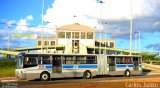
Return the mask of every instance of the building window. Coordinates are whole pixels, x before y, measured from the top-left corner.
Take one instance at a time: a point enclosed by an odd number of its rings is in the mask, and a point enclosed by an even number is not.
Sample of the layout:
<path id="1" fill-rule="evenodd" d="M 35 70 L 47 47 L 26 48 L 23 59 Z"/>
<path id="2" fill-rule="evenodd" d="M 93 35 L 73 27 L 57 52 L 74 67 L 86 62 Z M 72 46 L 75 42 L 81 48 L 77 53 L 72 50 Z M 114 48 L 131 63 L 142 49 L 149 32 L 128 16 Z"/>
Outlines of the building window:
<path id="1" fill-rule="evenodd" d="M 105 42 L 105 47 L 108 47 L 108 42 Z"/>
<path id="2" fill-rule="evenodd" d="M 49 45 L 49 41 L 45 41 L 44 45 L 45 43 L 45 46 Z"/>
<path id="3" fill-rule="evenodd" d="M 58 32 L 58 38 L 65 38 L 65 32 Z"/>
<path id="4" fill-rule="evenodd" d="M 66 32 L 66 38 L 71 38 L 71 32 Z"/>
<path id="5" fill-rule="evenodd" d="M 79 32 L 75 32 L 75 38 L 78 39 L 79 39 Z"/>
<path id="6" fill-rule="evenodd" d="M 87 39 L 93 39 L 93 32 L 87 32 Z"/>
<path id="7" fill-rule="evenodd" d="M 78 39 L 79 37 L 79 32 L 72 32 L 72 38 L 74 38 Z"/>
<path id="8" fill-rule="evenodd" d="M 81 32 L 81 39 L 85 39 L 85 35 L 86 33 L 85 32 Z"/>
<path id="9" fill-rule="evenodd" d="M 72 38 L 76 37 L 75 36 L 75 32 L 72 32 Z"/>
<path id="10" fill-rule="evenodd" d="M 42 45 L 41 44 L 41 41 L 38 41 L 38 46 Z"/>
<path id="11" fill-rule="evenodd" d="M 55 41 L 51 41 L 51 46 L 55 46 Z"/>
<path id="12" fill-rule="evenodd" d="M 114 47 L 114 43 L 112 41 L 110 44 L 111 49 L 112 48 Z"/>

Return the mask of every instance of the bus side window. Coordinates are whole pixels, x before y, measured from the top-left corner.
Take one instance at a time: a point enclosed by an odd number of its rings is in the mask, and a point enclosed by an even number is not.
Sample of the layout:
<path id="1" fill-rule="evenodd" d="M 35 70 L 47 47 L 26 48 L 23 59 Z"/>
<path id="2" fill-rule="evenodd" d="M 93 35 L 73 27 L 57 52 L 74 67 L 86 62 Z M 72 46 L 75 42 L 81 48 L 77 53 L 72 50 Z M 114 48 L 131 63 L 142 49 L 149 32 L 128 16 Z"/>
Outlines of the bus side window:
<path id="1" fill-rule="evenodd" d="M 119 64 L 125 64 L 125 61 L 123 57 L 117 57 L 116 59 L 116 63 Z"/>
<path id="2" fill-rule="evenodd" d="M 76 56 L 76 64 L 86 64 L 86 57 L 84 56 Z"/>
<path id="3" fill-rule="evenodd" d="M 96 57 L 92 56 L 91 57 L 87 57 L 87 64 L 97 64 L 97 60 Z"/>
<path id="4" fill-rule="evenodd" d="M 125 57 L 125 63 L 128 64 L 132 64 L 132 62 L 131 57 Z"/>
<path id="5" fill-rule="evenodd" d="M 51 57 L 49 56 L 42 56 L 42 64 L 51 64 Z"/>
<path id="6" fill-rule="evenodd" d="M 76 61 L 74 57 L 72 56 L 65 56 L 63 60 L 63 64 L 76 64 Z"/>

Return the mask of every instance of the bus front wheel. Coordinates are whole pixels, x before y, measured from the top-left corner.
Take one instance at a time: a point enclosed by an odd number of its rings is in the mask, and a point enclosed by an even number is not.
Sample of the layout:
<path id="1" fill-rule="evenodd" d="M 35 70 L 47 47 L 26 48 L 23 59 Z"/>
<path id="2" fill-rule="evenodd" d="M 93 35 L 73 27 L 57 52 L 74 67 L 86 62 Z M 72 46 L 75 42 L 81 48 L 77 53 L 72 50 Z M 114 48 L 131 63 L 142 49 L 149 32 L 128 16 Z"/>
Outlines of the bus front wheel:
<path id="1" fill-rule="evenodd" d="M 83 75 L 83 78 L 86 79 L 91 79 L 92 77 L 92 75 L 90 71 L 85 71 Z"/>
<path id="2" fill-rule="evenodd" d="M 43 81 L 48 81 L 50 78 L 50 76 L 48 72 L 42 72 L 40 76 L 40 80 Z"/>
<path id="3" fill-rule="evenodd" d="M 131 75 L 131 74 L 130 70 L 126 70 L 124 74 L 125 77 L 130 77 Z"/>

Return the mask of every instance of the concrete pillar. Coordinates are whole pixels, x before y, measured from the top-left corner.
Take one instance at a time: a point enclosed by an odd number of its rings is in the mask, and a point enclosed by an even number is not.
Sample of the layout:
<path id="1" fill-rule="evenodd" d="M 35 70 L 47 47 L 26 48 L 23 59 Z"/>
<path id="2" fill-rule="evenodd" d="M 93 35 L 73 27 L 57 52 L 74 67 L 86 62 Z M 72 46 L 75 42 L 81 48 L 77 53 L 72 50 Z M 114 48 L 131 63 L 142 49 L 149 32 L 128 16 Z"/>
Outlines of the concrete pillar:
<path id="1" fill-rule="evenodd" d="M 11 59 L 11 55 L 9 53 L 7 56 L 7 59 Z"/>

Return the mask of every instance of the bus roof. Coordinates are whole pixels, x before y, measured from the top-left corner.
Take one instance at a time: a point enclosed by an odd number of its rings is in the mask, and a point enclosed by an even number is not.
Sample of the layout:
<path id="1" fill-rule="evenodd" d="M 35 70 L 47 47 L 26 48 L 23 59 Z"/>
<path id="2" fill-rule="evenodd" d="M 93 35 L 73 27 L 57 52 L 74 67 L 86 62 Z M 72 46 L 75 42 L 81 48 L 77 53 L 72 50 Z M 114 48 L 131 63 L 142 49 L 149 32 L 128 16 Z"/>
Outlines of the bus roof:
<path id="1" fill-rule="evenodd" d="M 61 56 L 62 55 L 69 56 L 73 55 L 74 56 L 83 56 L 81 55 L 86 56 L 96 56 L 96 54 L 63 54 L 51 53 L 23 53 L 26 55 L 54 55 Z"/>
<path id="2" fill-rule="evenodd" d="M 122 54 L 117 55 L 113 54 L 114 55 L 108 55 L 106 56 L 110 56 L 123 57 L 142 57 L 139 55 L 120 55 Z"/>
<path id="3" fill-rule="evenodd" d="M 65 54 L 51 53 L 24 53 L 22 54 L 29 55 L 51 55 L 60 56 L 62 55 L 67 56 L 99 56 L 101 54 Z M 110 56 L 123 57 L 142 57 L 139 55 L 122 55 L 118 54 L 120 55 L 113 54 L 111 55 L 107 55 L 105 56 Z M 104 55 L 103 53 L 102 55 Z M 20 52 L 20 54 L 21 54 L 21 53 Z"/>

